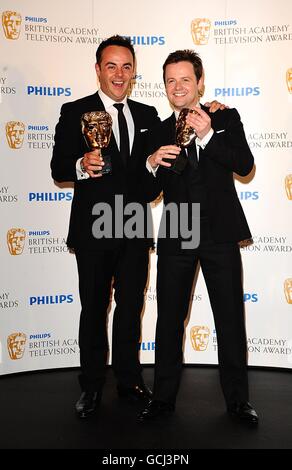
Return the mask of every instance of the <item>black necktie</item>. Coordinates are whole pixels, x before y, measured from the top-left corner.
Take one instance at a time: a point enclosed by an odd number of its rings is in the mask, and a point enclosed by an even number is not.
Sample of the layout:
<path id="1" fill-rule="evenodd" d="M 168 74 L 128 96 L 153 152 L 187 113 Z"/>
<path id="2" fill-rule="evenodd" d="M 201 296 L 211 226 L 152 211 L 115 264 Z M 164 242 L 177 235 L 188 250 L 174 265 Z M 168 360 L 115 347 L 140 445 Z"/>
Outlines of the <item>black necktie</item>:
<path id="1" fill-rule="evenodd" d="M 130 152 L 129 143 L 129 137 L 127 124 L 123 111 L 124 104 L 122 103 L 117 103 L 113 105 L 115 106 L 118 111 L 118 121 L 119 125 L 120 141 L 120 153 L 124 164 L 126 165 Z"/>
<path id="2" fill-rule="evenodd" d="M 194 169 L 197 169 L 198 167 L 198 162 L 197 153 L 196 142 L 194 142 L 188 147 L 187 148 L 187 152 L 190 163 Z"/>

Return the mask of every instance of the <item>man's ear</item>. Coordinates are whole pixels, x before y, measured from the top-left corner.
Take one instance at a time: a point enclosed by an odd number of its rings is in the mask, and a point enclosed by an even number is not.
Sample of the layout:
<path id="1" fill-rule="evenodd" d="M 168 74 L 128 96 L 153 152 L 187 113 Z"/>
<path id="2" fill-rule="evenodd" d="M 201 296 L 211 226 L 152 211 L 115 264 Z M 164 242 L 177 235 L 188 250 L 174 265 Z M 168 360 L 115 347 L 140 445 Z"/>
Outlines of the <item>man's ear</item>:
<path id="1" fill-rule="evenodd" d="M 202 71 L 202 75 L 198 82 L 198 93 L 200 98 L 204 95 L 205 89 L 204 81 L 205 77 L 204 70 Z"/>
<path id="2" fill-rule="evenodd" d="M 100 67 L 98 63 L 96 63 L 95 66 L 96 73 L 99 79 L 100 74 L 101 70 L 100 72 Z"/>
<path id="3" fill-rule="evenodd" d="M 137 65 L 135 60 L 133 67 L 133 71 L 132 80 L 134 80 L 137 74 Z"/>

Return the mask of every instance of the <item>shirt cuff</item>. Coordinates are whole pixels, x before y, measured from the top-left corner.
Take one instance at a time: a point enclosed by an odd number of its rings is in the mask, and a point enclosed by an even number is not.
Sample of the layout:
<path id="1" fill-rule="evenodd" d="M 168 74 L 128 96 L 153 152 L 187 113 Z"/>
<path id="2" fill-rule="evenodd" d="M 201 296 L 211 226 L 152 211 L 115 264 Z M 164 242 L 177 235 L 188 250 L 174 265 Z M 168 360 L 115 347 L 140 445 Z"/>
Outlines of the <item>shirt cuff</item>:
<path id="1" fill-rule="evenodd" d="M 203 149 L 204 149 L 211 139 L 214 133 L 214 130 L 211 128 L 207 134 L 201 139 L 197 138 L 197 145 Z"/>
<path id="2" fill-rule="evenodd" d="M 81 170 L 80 161 L 81 163 L 82 158 L 79 158 L 76 162 L 76 168 L 77 180 L 88 179 L 90 177 L 88 173 Z"/>
<path id="3" fill-rule="evenodd" d="M 147 159 L 146 163 L 146 167 L 149 172 L 153 174 L 153 176 L 156 176 L 157 171 L 159 167 L 158 165 L 156 168 L 152 168 L 152 167 L 149 162 L 150 161 L 148 161 L 151 156 L 151 154 Z"/>

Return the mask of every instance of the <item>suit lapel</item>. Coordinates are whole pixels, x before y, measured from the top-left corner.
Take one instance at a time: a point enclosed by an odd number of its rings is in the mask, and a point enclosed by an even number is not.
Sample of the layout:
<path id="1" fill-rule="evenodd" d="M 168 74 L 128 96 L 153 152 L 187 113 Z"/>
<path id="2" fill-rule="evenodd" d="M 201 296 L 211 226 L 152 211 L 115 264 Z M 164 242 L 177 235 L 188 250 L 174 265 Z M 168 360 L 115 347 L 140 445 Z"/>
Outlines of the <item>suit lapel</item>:
<path id="1" fill-rule="evenodd" d="M 140 118 L 140 114 L 136 111 L 135 106 L 131 100 L 128 100 L 127 102 L 131 113 L 133 118 L 134 126 L 134 137 L 132 149 L 130 154 L 130 158 L 136 155 L 136 150 L 138 147 L 139 138 L 141 130 Z"/>
<path id="2" fill-rule="evenodd" d="M 169 137 L 171 144 L 175 144 L 176 128 L 176 120 L 174 112 L 168 119 L 167 121 L 169 121 L 168 124 L 167 129 L 169 129 Z"/>
<path id="3" fill-rule="evenodd" d="M 86 111 L 104 111 L 105 109 L 103 104 L 99 96 L 98 92 L 95 93 L 89 97 L 89 106 L 91 108 Z"/>

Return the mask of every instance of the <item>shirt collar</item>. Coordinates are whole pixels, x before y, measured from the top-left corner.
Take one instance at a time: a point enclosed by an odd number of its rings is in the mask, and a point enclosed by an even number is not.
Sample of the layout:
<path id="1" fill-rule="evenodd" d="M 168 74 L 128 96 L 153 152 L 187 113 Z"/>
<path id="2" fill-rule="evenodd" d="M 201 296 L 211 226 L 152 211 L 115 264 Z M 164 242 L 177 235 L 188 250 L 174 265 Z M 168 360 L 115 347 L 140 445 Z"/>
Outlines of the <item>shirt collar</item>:
<path id="1" fill-rule="evenodd" d="M 117 102 L 113 100 L 100 89 L 98 92 L 99 96 L 101 99 L 106 110 L 108 109 L 116 103 Z M 121 101 L 118 103 L 124 103 L 122 104 L 127 105 L 127 97 L 126 97 Z"/>

